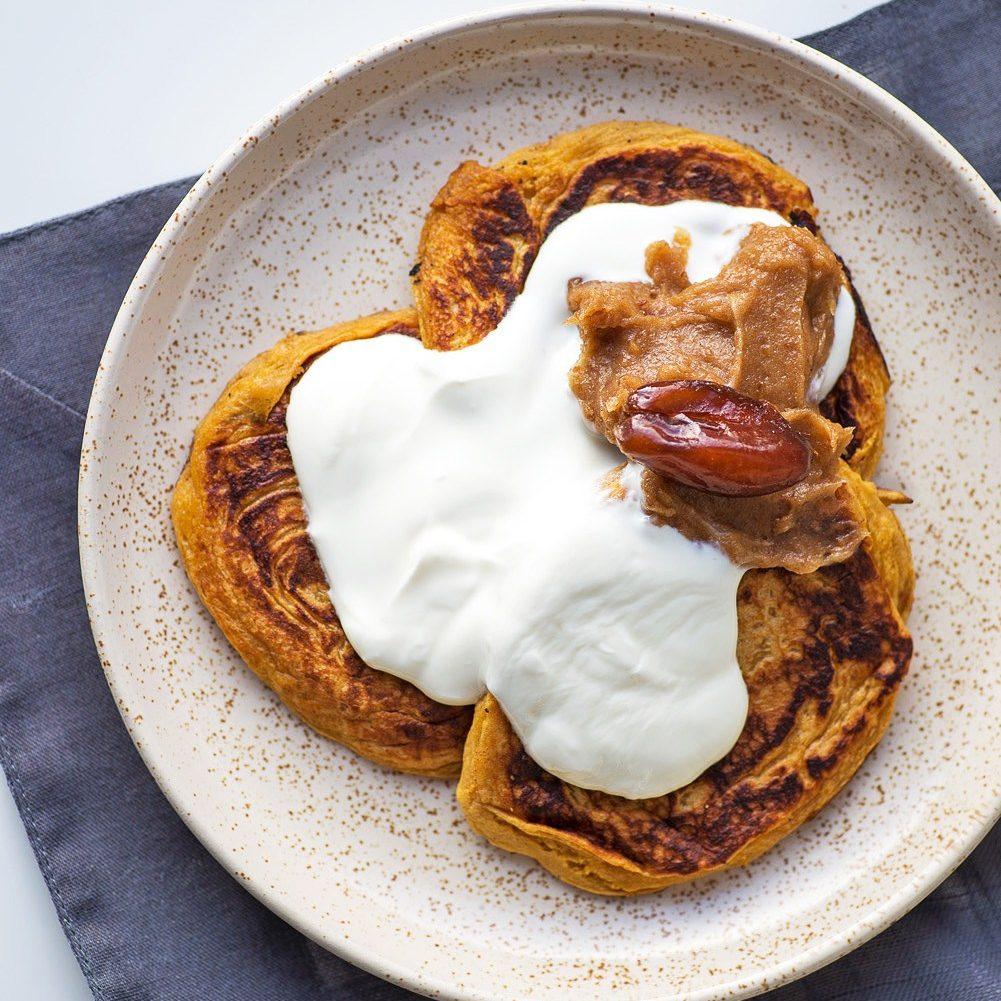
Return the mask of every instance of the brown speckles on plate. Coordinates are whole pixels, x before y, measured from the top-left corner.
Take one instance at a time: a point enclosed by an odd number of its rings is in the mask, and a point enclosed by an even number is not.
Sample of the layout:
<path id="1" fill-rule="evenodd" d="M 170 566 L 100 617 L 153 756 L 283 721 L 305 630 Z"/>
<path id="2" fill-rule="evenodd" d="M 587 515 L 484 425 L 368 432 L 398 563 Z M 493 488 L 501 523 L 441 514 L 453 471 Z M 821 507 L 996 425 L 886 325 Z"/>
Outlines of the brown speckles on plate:
<path id="1" fill-rule="evenodd" d="M 956 864 L 998 811 L 1001 734 L 998 652 L 998 466 L 983 459 L 999 453 L 1001 338 L 988 320 L 1001 314 L 996 268 L 1001 251 L 996 201 L 935 136 L 833 63 L 697 15 L 596 7 L 570 13 L 512 17 L 390 48 L 323 79 L 244 139 L 211 170 L 159 239 L 126 302 L 104 359 L 89 417 L 82 464 L 81 539 L 87 593 L 100 651 L 124 718 L 146 761 L 185 820 L 239 881 L 312 938 L 395 981 L 443 997 L 566 998 L 737 997 L 774 985 L 857 945 L 907 907 Z M 912 625 L 916 653 L 887 736 L 842 795 L 757 864 L 647 898 L 608 901 L 569 889 L 526 860 L 505 855 L 476 839 L 459 815 L 451 784 L 381 771 L 306 729 L 240 664 L 187 585 L 170 533 L 167 505 L 197 421 L 240 365 L 285 333 L 407 303 L 419 225 L 435 192 L 463 158 L 491 163 L 511 150 L 581 124 L 618 117 L 670 120 L 749 142 L 811 184 L 825 236 L 851 267 L 892 373 L 887 447 L 877 480 L 916 499 L 902 514 L 920 575 Z"/>

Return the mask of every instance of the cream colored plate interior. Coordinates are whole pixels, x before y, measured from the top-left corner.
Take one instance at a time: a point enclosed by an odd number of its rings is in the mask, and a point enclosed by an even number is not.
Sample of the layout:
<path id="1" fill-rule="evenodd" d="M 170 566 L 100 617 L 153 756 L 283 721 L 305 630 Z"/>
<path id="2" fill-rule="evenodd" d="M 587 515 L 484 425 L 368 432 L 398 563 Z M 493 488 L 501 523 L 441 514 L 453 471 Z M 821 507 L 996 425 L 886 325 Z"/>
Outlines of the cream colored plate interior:
<path id="1" fill-rule="evenodd" d="M 268 905 L 321 944 L 390 979 L 426 992 L 466 998 L 641 998 L 740 996 L 800 974 L 862 942 L 921 897 L 964 856 L 996 816 L 999 801 L 998 518 L 999 258 L 998 201 L 939 137 L 875 88 L 828 60 L 766 34 L 694 15 L 592 4 L 573 13 L 549 7 L 454 25 L 379 50 L 318 82 L 249 134 L 211 169 L 161 235 L 128 295 L 104 356 L 88 419 L 81 478 L 81 550 L 92 619 L 109 679 L 132 737 L 175 807 L 222 864 Z M 290 329 L 311 328 L 408 301 L 407 276 L 427 202 L 455 165 L 472 156 L 487 163 L 520 145 L 584 124 L 618 116 L 679 122 L 753 144 L 811 183 L 829 242 L 850 264 L 895 378 L 881 483 L 907 491 L 916 503 L 901 512 L 920 572 L 913 626 L 916 655 L 887 737 L 847 788 L 827 809 L 752 867 L 641 899 L 607 900 L 572 891 L 530 863 L 483 844 L 462 822 L 450 784 L 382 772 L 305 728 L 242 666 L 195 597 L 179 565 L 168 521 L 168 501 L 196 423 L 238 367 Z"/>

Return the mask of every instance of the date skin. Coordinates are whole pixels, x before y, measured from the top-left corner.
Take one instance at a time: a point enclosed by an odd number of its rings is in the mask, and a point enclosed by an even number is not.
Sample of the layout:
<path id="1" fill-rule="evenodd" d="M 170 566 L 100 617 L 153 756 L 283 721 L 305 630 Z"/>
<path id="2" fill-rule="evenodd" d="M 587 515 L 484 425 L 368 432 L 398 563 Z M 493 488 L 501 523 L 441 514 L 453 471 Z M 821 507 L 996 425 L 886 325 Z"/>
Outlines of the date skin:
<path id="1" fill-rule="evenodd" d="M 810 445 L 770 403 L 744 395 L 730 387 L 702 380 L 681 380 L 644 385 L 630 394 L 623 417 L 615 433 L 620 448 L 626 455 L 666 478 L 709 493 L 738 497 L 757 496 L 780 491 L 806 477 L 810 462 Z"/>

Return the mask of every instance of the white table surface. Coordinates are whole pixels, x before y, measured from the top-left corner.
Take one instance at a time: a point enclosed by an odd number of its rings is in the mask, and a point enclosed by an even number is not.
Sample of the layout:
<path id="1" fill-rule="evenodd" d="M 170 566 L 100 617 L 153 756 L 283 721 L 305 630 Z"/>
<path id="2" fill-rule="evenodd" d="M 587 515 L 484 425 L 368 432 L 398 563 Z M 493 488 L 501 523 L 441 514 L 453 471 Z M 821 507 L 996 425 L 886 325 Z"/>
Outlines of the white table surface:
<path id="1" fill-rule="evenodd" d="M 180 0 L 165 5 L 113 0 L 94 5 L 73 0 L 40 0 L 17 4 L 0 0 L 0 85 L 4 114 L 0 183 L 0 233 L 80 209 L 127 192 L 198 172 L 246 128 L 302 85 L 363 48 L 429 23 L 500 3 L 440 0 L 418 5 L 408 0 L 368 0 L 363 18 L 354 3 L 332 0 Z M 6 784 L 0 782 L 0 996 L 11 1001 L 84 1001 L 91 996 L 61 929 Z M 743 19 L 792 36 L 820 30 L 876 5 L 872 0 L 710 0 L 684 5 Z"/>

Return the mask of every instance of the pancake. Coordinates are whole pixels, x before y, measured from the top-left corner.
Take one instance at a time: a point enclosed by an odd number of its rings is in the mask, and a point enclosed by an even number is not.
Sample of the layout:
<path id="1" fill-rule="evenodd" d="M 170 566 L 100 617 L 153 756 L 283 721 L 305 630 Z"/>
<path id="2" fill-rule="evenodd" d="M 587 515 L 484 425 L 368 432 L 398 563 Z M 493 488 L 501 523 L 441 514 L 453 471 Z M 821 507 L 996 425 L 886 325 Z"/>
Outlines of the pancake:
<path id="1" fill-rule="evenodd" d="M 445 777 L 457 775 L 472 709 L 438 704 L 409 683 L 365 665 L 347 642 L 328 594 L 327 583 L 307 531 L 305 515 L 286 441 L 285 414 L 291 388 L 313 358 L 341 342 L 392 332 L 417 334 L 413 310 L 374 315 L 313 333 L 289 336 L 251 362 L 232 380 L 195 433 L 191 453 L 173 496 L 172 516 L 179 547 L 189 578 L 229 641 L 254 672 L 314 729 L 380 764 L 416 774 Z"/>
<path id="2" fill-rule="evenodd" d="M 894 698 L 909 661 L 912 646 L 900 613 L 909 606 L 912 583 L 907 545 L 892 513 L 883 507 L 870 484 L 854 481 L 869 510 L 870 537 L 848 560 L 802 576 L 783 570 L 748 571 L 738 590 L 738 659 L 749 693 L 749 713 L 743 732 L 728 755 L 688 786 L 654 800 L 634 801 L 574 787 L 543 771 L 528 757 L 496 701 L 490 695 L 478 704 L 467 743 L 458 791 L 459 800 L 471 825 L 495 845 L 534 858 L 563 881 L 593 892 L 618 895 L 644 893 L 753 860 L 819 810 L 844 785 L 878 741 L 890 719 Z"/>
<path id="3" fill-rule="evenodd" d="M 738 593 L 738 659 L 749 690 L 750 712 L 740 739 L 727 756 L 688 786 L 655 800 L 634 801 L 574 787 L 545 772 L 529 758 L 493 696 L 479 702 L 467 742 L 457 796 L 471 826 L 499 847 L 533 857 L 557 877 L 578 887 L 602 894 L 636 894 L 750 861 L 819 810 L 848 780 L 878 741 L 890 718 L 895 694 L 909 663 L 911 644 L 903 619 L 909 609 L 914 581 L 909 550 L 897 520 L 864 477 L 871 476 L 882 448 L 888 372 L 856 290 L 857 319 L 847 368 L 820 407 L 824 416 L 854 430 L 846 455 L 845 476 L 867 512 L 868 539 L 847 561 L 801 576 L 778 568 L 747 572 Z M 816 210 L 808 187 L 763 156 L 728 140 L 656 123 L 598 124 L 512 154 L 493 167 L 462 163 L 437 196 L 425 223 L 412 280 L 422 340 L 429 347 L 446 351 L 474 343 L 492 331 L 520 290 L 541 242 L 553 227 L 587 205 L 616 200 L 662 205 L 688 197 L 770 209 L 819 235 Z"/>
<path id="4" fill-rule="evenodd" d="M 493 330 L 521 289 L 542 240 L 558 224 L 585 206 L 618 200 L 658 206 L 683 199 L 702 199 L 771 210 L 819 235 L 816 209 L 808 186 L 755 150 L 727 139 L 657 122 L 610 122 L 591 126 L 515 152 L 490 168 L 469 160 L 458 167 L 433 201 L 422 232 L 412 282 L 422 341 L 429 347 L 448 351 L 474 343 Z M 870 478 L 881 455 L 889 374 L 861 301 L 852 285 L 857 310 L 851 354 L 845 371 L 821 406 L 822 415 L 855 431 L 845 454 L 853 469 Z"/>

